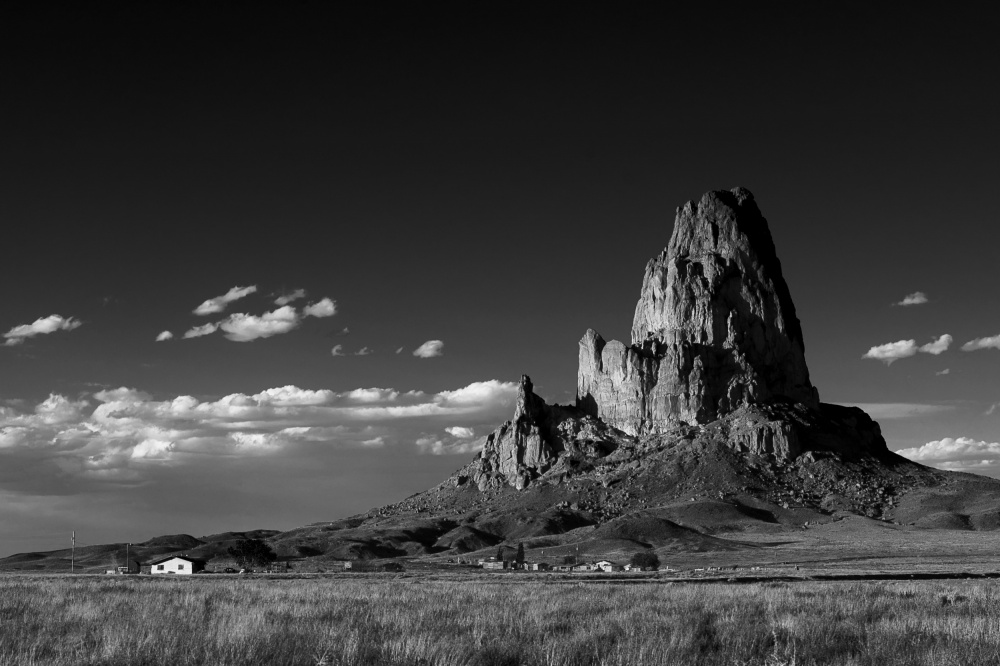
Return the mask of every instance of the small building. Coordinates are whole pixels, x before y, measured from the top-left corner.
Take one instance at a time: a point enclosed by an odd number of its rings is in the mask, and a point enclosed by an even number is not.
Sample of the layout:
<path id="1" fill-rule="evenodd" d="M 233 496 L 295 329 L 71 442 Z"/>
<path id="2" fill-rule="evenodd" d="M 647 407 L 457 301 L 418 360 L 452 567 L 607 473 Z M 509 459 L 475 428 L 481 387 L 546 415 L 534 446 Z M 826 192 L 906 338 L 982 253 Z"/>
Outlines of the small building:
<path id="1" fill-rule="evenodd" d="M 119 574 L 139 574 L 141 569 L 141 565 L 136 559 L 129 558 L 124 564 L 116 567 L 116 572 Z"/>
<path id="2" fill-rule="evenodd" d="M 169 556 L 150 562 L 150 574 L 173 574 L 188 575 L 198 573 L 205 569 L 205 560 L 189 557 L 184 555 L 180 556 Z"/>
<path id="3" fill-rule="evenodd" d="M 547 571 L 551 569 L 550 565 L 546 563 L 542 562 L 543 563 L 532 563 L 528 565 L 528 570 L 535 571 Z"/>
<path id="4" fill-rule="evenodd" d="M 595 569 L 606 572 L 620 571 L 624 570 L 622 566 L 609 561 L 600 561 L 594 564 Z"/>
<path id="5" fill-rule="evenodd" d="M 498 570 L 505 570 L 509 568 L 508 565 L 509 563 L 505 561 L 492 559 L 493 560 L 484 561 L 482 565 L 483 569 Z"/>
<path id="6" fill-rule="evenodd" d="M 597 567 L 593 564 L 585 563 L 583 564 L 579 564 L 572 566 L 571 571 L 576 572 L 587 572 L 594 571 Z"/>

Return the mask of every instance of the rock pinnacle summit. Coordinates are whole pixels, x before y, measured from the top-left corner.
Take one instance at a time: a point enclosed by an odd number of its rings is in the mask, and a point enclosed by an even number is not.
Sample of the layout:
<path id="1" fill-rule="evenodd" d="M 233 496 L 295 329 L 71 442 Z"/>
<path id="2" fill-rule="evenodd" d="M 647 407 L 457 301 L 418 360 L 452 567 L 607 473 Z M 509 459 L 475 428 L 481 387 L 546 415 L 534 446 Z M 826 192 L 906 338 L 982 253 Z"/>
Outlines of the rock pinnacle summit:
<path id="1" fill-rule="evenodd" d="M 759 456 L 784 464 L 807 452 L 878 456 L 888 451 L 878 425 L 860 409 L 820 403 L 818 392 L 810 381 L 801 326 L 766 222 L 749 190 L 739 187 L 726 191 L 711 191 L 677 209 L 673 232 L 666 249 L 647 263 L 633 321 L 631 344 L 606 340 L 590 328 L 580 341 L 577 395 L 575 406 L 548 405 L 534 393 L 530 378 L 522 376 L 514 417 L 485 439 L 482 451 L 467 471 L 481 492 L 510 485 L 521 491 L 537 478 L 556 483 L 574 473 L 573 464 L 588 466 L 621 447 L 646 450 L 671 440 L 716 442 L 737 452 Z"/>
<path id="2" fill-rule="evenodd" d="M 678 209 L 673 233 L 667 248 L 647 264 L 632 329 L 632 344 L 627 346 L 617 341 L 605 342 L 597 332 L 588 329 L 580 343 L 577 405 L 583 410 L 632 435 L 662 432 L 680 422 L 693 425 L 711 422 L 742 407 L 763 404 L 779 399 L 818 408 L 818 394 L 809 379 L 800 324 L 765 220 L 748 189 L 736 188 L 730 191 L 712 191 Z"/>

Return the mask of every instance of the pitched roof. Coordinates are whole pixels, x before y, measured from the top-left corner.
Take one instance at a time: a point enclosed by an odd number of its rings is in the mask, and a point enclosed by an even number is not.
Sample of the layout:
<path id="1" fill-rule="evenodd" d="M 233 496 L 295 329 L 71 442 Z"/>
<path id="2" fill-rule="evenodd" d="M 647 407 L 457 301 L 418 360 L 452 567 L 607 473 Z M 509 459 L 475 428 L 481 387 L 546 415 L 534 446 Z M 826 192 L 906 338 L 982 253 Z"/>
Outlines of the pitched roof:
<path id="1" fill-rule="evenodd" d="M 175 559 L 181 559 L 193 563 L 206 564 L 208 560 L 190 557 L 186 555 L 169 555 L 153 560 L 148 563 L 150 565 L 156 565 Z"/>

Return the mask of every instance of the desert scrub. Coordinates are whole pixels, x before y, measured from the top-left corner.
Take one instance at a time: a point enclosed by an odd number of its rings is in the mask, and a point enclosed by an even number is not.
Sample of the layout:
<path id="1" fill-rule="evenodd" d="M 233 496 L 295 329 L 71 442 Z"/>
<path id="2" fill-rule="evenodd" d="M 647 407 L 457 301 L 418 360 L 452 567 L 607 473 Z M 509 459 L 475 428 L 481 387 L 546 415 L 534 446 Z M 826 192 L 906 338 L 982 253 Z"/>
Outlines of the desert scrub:
<path id="1" fill-rule="evenodd" d="M 537 580 L 511 583 L 478 579 L 455 582 L 381 577 L 274 579 L 68 577 L 55 576 L 0 576 L 0 666 L 40 664 L 74 665 L 293 664 L 333 666 L 381 664 L 441 666 L 703 664 L 707 665 L 850 664 L 892 665 L 995 663 L 1000 652 L 1000 597 L 993 582 L 848 583 L 623 585 Z"/>

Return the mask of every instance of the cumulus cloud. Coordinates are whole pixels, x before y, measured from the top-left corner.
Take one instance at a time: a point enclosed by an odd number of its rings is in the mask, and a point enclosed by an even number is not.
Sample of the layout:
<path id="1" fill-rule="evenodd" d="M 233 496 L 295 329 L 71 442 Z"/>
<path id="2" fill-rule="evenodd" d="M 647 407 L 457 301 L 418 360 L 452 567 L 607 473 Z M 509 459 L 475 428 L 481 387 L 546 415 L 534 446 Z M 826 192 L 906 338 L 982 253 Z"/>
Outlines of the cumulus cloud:
<path id="1" fill-rule="evenodd" d="M 284 306 L 294 301 L 305 297 L 306 293 L 304 289 L 297 289 L 290 293 L 282 295 L 275 299 L 274 303 L 279 306 Z"/>
<path id="2" fill-rule="evenodd" d="M 947 350 L 953 341 L 953 337 L 947 333 L 933 341 L 919 347 L 913 339 L 894 342 L 872 347 L 861 358 L 880 360 L 890 365 L 897 360 L 914 356 L 919 352 L 938 355 Z"/>
<path id="3" fill-rule="evenodd" d="M 240 342 L 250 341 L 261 338 L 267 338 L 276 335 L 286 333 L 298 327 L 300 323 L 299 316 L 293 307 L 287 305 L 259 316 L 242 313 L 236 313 L 219 323 L 219 327 L 225 332 L 225 337 L 230 340 Z"/>
<path id="4" fill-rule="evenodd" d="M 193 327 L 184 333 L 183 338 L 186 339 L 194 338 L 212 334 L 220 327 L 217 323 L 208 323 L 200 326 Z"/>
<path id="5" fill-rule="evenodd" d="M 256 292 L 258 288 L 254 285 L 244 287 L 232 287 L 226 294 L 209 299 L 205 301 L 192 311 L 197 315 L 207 315 L 222 312 L 228 304 L 239 299 Z"/>
<path id="6" fill-rule="evenodd" d="M 904 297 L 901 301 L 893 305 L 908 306 L 925 304 L 929 301 L 925 293 L 917 291 Z"/>
<path id="7" fill-rule="evenodd" d="M 917 352 L 917 346 L 915 340 L 903 340 L 872 347 L 861 357 L 867 359 L 873 359 L 883 361 L 888 365 L 899 359 L 914 356 Z"/>
<path id="8" fill-rule="evenodd" d="M 375 448 L 409 444 L 431 432 L 444 433 L 419 446 L 417 451 L 437 454 L 469 452 L 482 445 L 470 436 L 477 427 L 492 427 L 509 417 L 518 384 L 491 380 L 448 391 L 429 393 L 372 387 L 340 392 L 326 389 L 306 389 L 291 385 L 271 388 L 252 394 L 234 393 L 211 401 L 185 395 L 159 400 L 140 390 L 126 387 L 98 391 L 84 401 L 53 394 L 32 408 L 0 407 L 0 492 L 13 484 L 37 490 L 58 478 L 62 494 L 107 484 L 141 484 L 156 469 L 201 469 L 207 462 L 245 456 L 304 455 L 318 447 Z M 31 475 L 15 474 L 15 469 L 33 469 Z"/>
<path id="9" fill-rule="evenodd" d="M 331 355 L 336 357 L 337 356 L 344 356 L 343 349 L 343 344 L 336 344 L 331 350 Z"/>
<path id="10" fill-rule="evenodd" d="M 69 331 L 77 328 L 83 323 L 73 317 L 65 318 L 57 313 L 46 317 L 40 318 L 29 324 L 20 325 L 13 327 L 4 334 L 5 346 L 12 346 L 23 343 L 24 340 L 42 334 L 49 334 L 61 330 Z"/>
<path id="11" fill-rule="evenodd" d="M 418 347 L 413 353 L 413 355 L 422 358 L 430 358 L 440 356 L 443 354 L 443 349 L 444 343 L 440 340 L 429 340 Z"/>
<path id="12" fill-rule="evenodd" d="M 934 341 L 926 344 L 919 348 L 919 352 L 929 353 L 937 356 L 947 350 L 953 341 L 953 337 L 948 334 L 944 334 Z"/>
<path id="13" fill-rule="evenodd" d="M 841 403 L 847 406 L 855 406 L 860 408 L 875 420 L 884 420 L 910 418 L 938 414 L 955 410 L 953 406 L 943 405 L 908 403 Z"/>
<path id="14" fill-rule="evenodd" d="M 171 331 L 167 330 L 164 330 L 156 336 L 155 340 L 158 342 L 169 340 L 174 337 Z"/>
<path id="15" fill-rule="evenodd" d="M 334 301 L 327 297 L 315 303 L 307 305 L 303 309 L 303 316 L 310 316 L 320 318 L 333 316 L 336 312 L 336 305 Z"/>
<path id="16" fill-rule="evenodd" d="M 995 472 L 1000 468 L 1000 443 L 981 441 L 966 437 L 950 438 L 951 437 L 926 443 L 919 447 L 907 448 L 895 452 L 911 460 L 939 468 L 958 471 Z"/>
<path id="17" fill-rule="evenodd" d="M 962 345 L 961 350 L 966 352 L 984 349 L 1000 349 L 1000 334 L 990 337 L 976 338 Z"/>

